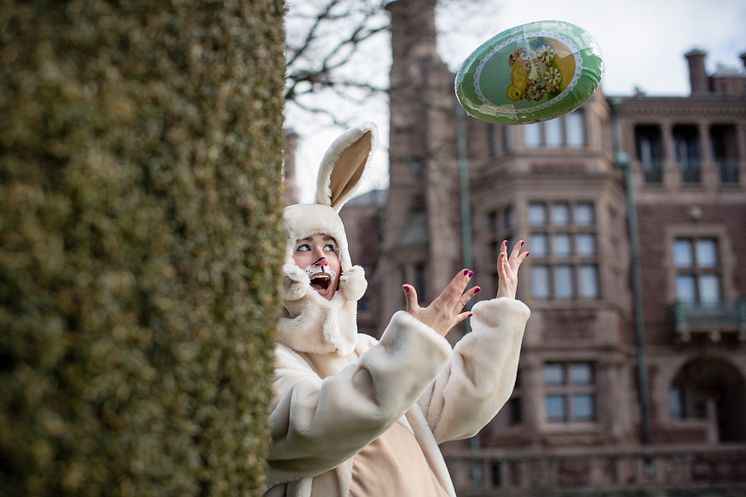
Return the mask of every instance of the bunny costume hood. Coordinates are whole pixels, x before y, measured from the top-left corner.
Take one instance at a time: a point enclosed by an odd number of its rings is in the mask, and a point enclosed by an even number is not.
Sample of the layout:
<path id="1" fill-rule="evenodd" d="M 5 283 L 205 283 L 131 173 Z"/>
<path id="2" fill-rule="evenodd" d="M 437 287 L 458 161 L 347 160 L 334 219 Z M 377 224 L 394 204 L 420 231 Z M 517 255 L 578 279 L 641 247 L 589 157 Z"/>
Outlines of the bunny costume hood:
<path id="1" fill-rule="evenodd" d="M 367 283 L 362 266 L 352 266 L 345 229 L 338 212 L 352 195 L 372 154 L 377 139 L 377 129 L 373 123 L 365 123 L 345 132 L 334 141 L 323 157 L 317 179 L 316 204 L 295 204 L 285 208 L 284 215 L 287 237 L 286 259 L 283 268 L 282 298 L 284 312 L 279 324 L 278 337 L 279 341 L 297 351 L 306 353 L 347 355 L 354 349 L 357 333 L 356 314 L 358 301 L 366 291 Z M 315 235 L 323 234 L 334 238 L 337 244 L 341 270 L 339 286 L 331 300 L 325 299 L 312 288 L 308 274 L 294 263 L 293 254 L 297 241 Z"/>

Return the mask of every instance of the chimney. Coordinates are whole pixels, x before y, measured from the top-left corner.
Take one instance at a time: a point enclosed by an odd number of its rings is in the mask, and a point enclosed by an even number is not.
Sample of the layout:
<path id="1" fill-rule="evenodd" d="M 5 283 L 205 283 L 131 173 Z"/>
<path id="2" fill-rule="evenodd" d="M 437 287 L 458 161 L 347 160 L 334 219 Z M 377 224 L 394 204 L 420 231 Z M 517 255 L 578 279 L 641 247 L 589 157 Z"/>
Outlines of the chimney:
<path id="1" fill-rule="evenodd" d="M 695 48 L 686 53 L 685 56 L 688 62 L 690 79 L 691 91 L 691 95 L 700 95 L 709 93 L 709 79 L 706 73 L 705 66 L 705 62 L 706 52 L 700 49 Z"/>
<path id="2" fill-rule="evenodd" d="M 393 61 L 406 61 L 410 63 L 415 60 L 437 58 L 435 20 L 435 8 L 436 0 L 395 0 L 387 3 L 386 8 L 391 14 L 391 25 Z"/>

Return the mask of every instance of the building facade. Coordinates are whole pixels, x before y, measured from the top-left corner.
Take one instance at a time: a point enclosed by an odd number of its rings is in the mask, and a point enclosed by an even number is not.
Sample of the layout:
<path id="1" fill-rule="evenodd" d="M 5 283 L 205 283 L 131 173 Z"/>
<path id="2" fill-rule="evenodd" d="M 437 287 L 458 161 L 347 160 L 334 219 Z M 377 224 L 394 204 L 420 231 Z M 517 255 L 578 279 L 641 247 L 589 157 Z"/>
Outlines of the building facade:
<path id="1" fill-rule="evenodd" d="M 469 260 L 485 296 L 497 289 L 495 262 L 500 241 L 526 239 L 531 255 L 521 272 L 519 296 L 533 311 L 526 331 L 515 395 L 492 422 L 473 440 L 443 446 L 460 495 L 519 495 L 632 493 L 653 489 L 676 496 L 707 488 L 714 495 L 746 495 L 746 71 L 739 68 L 706 73 L 704 51 L 687 52 L 692 94 L 686 97 L 606 96 L 600 91 L 576 112 L 547 122 L 521 126 L 502 126 L 465 119 L 466 151 L 459 161 L 458 116 L 451 74 L 435 49 L 434 0 L 401 0 L 390 3 L 393 61 L 391 70 L 390 185 L 384 203 L 380 191 L 342 209 L 345 225 L 362 227 L 349 232 L 350 246 L 359 251 L 355 259 L 364 261 L 371 284 L 361 317 L 367 330 L 379 335 L 391 315 L 403 306 L 402 282 L 414 284 L 422 301 L 431 300 Z M 468 190 L 458 182 L 468 164 Z M 448 339 L 456 342 L 465 331 L 453 330 Z"/>

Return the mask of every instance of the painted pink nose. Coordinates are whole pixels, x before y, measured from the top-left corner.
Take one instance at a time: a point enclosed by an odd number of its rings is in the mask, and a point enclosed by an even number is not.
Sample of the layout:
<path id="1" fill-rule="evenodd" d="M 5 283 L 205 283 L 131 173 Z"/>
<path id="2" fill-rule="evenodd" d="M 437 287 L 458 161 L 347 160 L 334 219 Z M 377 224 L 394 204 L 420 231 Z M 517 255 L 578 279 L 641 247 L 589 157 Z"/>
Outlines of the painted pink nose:
<path id="1" fill-rule="evenodd" d="M 314 265 L 321 266 L 328 266 L 329 264 L 328 260 L 324 257 L 322 257 L 314 263 Z"/>

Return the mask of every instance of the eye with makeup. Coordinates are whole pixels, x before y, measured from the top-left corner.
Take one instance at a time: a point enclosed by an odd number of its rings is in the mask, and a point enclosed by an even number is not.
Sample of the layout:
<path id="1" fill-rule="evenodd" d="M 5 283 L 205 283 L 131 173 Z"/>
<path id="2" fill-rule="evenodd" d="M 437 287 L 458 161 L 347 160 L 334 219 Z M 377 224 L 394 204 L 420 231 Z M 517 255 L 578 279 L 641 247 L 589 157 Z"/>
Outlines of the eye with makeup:
<path id="1" fill-rule="evenodd" d="M 331 252 L 336 253 L 337 251 L 336 245 L 332 243 L 326 243 L 323 248 L 324 252 Z"/>
<path id="2" fill-rule="evenodd" d="M 295 251 L 298 252 L 310 252 L 311 248 L 310 244 L 306 243 L 301 243 L 296 247 Z"/>

